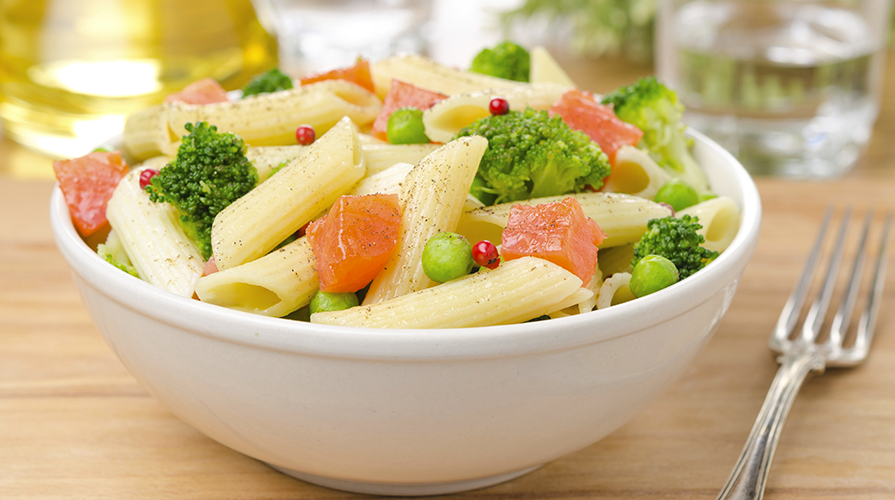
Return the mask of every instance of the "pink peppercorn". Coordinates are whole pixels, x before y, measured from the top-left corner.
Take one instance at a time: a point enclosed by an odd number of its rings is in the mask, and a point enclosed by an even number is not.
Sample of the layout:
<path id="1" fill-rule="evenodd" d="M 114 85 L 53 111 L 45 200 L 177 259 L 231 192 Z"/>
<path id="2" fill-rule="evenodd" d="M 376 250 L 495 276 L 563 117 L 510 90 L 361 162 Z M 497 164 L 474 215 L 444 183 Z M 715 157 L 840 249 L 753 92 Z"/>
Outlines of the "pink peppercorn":
<path id="1" fill-rule="evenodd" d="M 472 250 L 472 256 L 474 261 L 481 266 L 487 267 L 490 269 L 496 269 L 500 263 L 500 258 L 495 245 L 487 240 L 483 240 L 474 244 Z"/>
<path id="2" fill-rule="evenodd" d="M 145 190 L 150 183 L 152 178 L 159 174 L 159 170 L 148 168 L 141 172 L 139 179 L 139 184 L 140 188 Z"/>

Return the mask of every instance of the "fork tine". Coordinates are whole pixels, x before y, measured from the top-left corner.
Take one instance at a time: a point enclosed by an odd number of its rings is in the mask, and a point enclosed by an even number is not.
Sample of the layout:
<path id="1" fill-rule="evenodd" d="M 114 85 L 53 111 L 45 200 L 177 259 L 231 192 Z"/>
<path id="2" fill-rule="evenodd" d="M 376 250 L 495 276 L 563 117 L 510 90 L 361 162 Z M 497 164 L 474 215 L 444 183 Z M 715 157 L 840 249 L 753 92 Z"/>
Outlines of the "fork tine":
<path id="1" fill-rule="evenodd" d="M 845 238 L 851 217 L 851 207 L 847 207 L 843 215 L 833 255 L 830 260 L 827 273 L 824 279 L 821 291 L 810 307 L 803 325 L 800 340 L 804 342 L 814 342 L 822 325 L 832 297 L 843 255 Z"/>
<path id="2" fill-rule="evenodd" d="M 797 283 L 783 308 L 770 340 L 770 347 L 774 350 L 780 351 L 793 331 L 803 305 L 807 296 L 815 269 L 817 265 L 824 237 L 833 213 L 833 206 L 829 205 L 826 210 L 812 249 Z"/>
<path id="3" fill-rule="evenodd" d="M 844 360 L 853 363 L 859 362 L 867 356 L 872 340 L 880 303 L 885 282 L 890 230 L 892 223 L 893 215 L 890 210 L 886 217 L 880 243 L 879 252 L 877 256 L 873 280 L 868 298 L 868 303 L 859 321 L 854 345 L 850 350 L 848 358 Z"/>
<path id="4" fill-rule="evenodd" d="M 842 343 L 850 322 L 857 298 L 866 259 L 866 254 L 865 250 L 867 238 L 873 215 L 873 211 L 868 211 L 864 223 L 852 269 L 848 285 L 832 322 L 829 337 L 826 343 L 832 357 L 836 358 L 842 347 Z"/>

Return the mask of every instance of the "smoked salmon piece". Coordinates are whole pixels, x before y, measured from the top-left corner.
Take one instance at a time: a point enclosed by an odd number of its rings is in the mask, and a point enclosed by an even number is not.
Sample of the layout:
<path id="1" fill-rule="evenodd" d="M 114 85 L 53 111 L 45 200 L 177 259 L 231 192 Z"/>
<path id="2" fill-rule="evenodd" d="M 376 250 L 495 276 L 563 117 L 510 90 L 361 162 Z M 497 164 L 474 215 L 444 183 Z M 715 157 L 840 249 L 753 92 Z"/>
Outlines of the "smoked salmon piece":
<path id="1" fill-rule="evenodd" d="M 301 85 L 332 79 L 339 79 L 348 81 L 356 84 L 371 92 L 375 93 L 375 88 L 372 80 L 369 62 L 363 59 L 359 58 L 354 66 L 337 69 L 323 73 L 305 76 L 301 80 Z"/>
<path id="2" fill-rule="evenodd" d="M 127 165 L 118 152 L 94 152 L 75 159 L 54 161 L 53 165 L 56 177 L 70 211 L 73 222 L 78 232 L 85 238 L 107 226 L 106 210 L 107 204 L 119 182 L 128 171 Z"/>
<path id="3" fill-rule="evenodd" d="M 163 102 L 182 102 L 188 104 L 209 104 L 230 101 L 227 93 L 216 80 L 210 78 L 206 78 L 188 85 L 182 91 L 168 95 Z"/>
<path id="4" fill-rule="evenodd" d="M 610 164 L 614 165 L 616 152 L 625 145 L 635 146 L 643 136 L 643 132 L 635 126 L 620 120 L 616 115 L 611 106 L 604 105 L 594 100 L 591 94 L 577 89 L 573 89 L 566 92 L 549 110 L 551 116 L 557 114 L 561 116 L 564 122 L 572 128 L 586 133 L 608 156 Z"/>
<path id="5" fill-rule="evenodd" d="M 374 194 L 363 196 L 341 196 L 327 215 L 313 222 L 308 226 L 306 234 L 315 256 L 321 292 L 354 292 L 366 286 L 382 269 L 396 247 L 401 219 L 401 210 L 398 195 Z"/>
<path id="6" fill-rule="evenodd" d="M 586 217 L 580 203 L 575 198 L 569 197 L 561 201 L 530 206 L 520 204 L 512 207 L 507 224 L 502 234 L 501 254 L 506 261 L 526 256 L 538 257 L 558 265 L 579 277 L 585 286 L 589 283 L 594 274 L 597 262 L 597 246 L 605 239 L 605 234 L 594 220 Z"/>

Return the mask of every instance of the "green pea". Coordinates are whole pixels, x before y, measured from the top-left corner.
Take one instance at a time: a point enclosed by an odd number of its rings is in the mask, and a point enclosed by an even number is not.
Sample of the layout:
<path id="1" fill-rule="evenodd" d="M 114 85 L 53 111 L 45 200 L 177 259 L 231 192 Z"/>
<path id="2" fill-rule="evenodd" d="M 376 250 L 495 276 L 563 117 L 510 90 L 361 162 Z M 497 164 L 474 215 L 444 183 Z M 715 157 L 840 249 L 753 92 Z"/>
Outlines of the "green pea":
<path id="1" fill-rule="evenodd" d="M 430 140 L 425 133 L 425 127 L 422 119 L 423 113 L 420 109 L 408 106 L 396 109 L 389 117 L 386 131 L 388 142 L 392 144 L 428 144 Z"/>
<path id="2" fill-rule="evenodd" d="M 469 274 L 474 264 L 472 253 L 472 246 L 464 236 L 455 233 L 443 232 L 431 237 L 425 245 L 422 256 L 422 263 L 425 274 L 434 281 L 443 283 Z"/>
<path id="3" fill-rule="evenodd" d="M 107 153 L 113 152 L 114 150 L 107 146 L 100 146 L 93 150 L 92 152 L 96 152 Z"/>
<path id="4" fill-rule="evenodd" d="M 654 198 L 655 202 L 663 202 L 671 205 L 676 212 L 696 204 L 700 201 L 697 193 L 695 189 L 681 179 L 674 178 L 664 184 L 659 190 Z"/>
<path id="5" fill-rule="evenodd" d="M 658 255 L 651 254 L 644 257 L 637 263 L 632 272 L 629 286 L 631 291 L 635 297 L 642 297 L 667 287 L 675 283 L 679 280 L 679 272 L 673 263 L 666 258 Z"/>
<path id="6" fill-rule="evenodd" d="M 312 298 L 310 302 L 310 313 L 332 311 L 336 311 L 348 309 L 359 304 L 356 294 L 352 292 L 328 292 L 318 291 Z"/>

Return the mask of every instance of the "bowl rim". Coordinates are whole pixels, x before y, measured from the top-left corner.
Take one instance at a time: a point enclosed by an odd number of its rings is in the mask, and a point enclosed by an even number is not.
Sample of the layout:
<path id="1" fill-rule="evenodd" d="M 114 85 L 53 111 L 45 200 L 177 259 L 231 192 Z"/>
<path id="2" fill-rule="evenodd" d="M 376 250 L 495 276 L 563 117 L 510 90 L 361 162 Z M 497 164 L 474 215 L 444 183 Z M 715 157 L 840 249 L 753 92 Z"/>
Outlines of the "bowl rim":
<path id="1" fill-rule="evenodd" d="M 319 356 L 389 360 L 450 360 L 518 356 L 571 349 L 635 333 L 685 313 L 705 301 L 739 276 L 755 249 L 761 221 L 761 203 L 757 188 L 749 174 L 731 154 L 703 135 L 690 129 L 687 134 L 723 160 L 724 169 L 731 169 L 742 198 L 739 230 L 729 247 L 709 266 L 689 278 L 649 296 L 600 311 L 539 322 L 483 327 L 443 329 L 380 329 L 324 325 L 263 316 L 188 299 L 163 290 L 120 271 L 107 263 L 88 247 L 75 230 L 58 183 L 51 196 L 50 215 L 55 241 L 73 273 L 110 300 L 154 320 L 191 333 L 257 348 Z M 161 310 L 170 311 L 163 317 L 157 313 Z"/>

